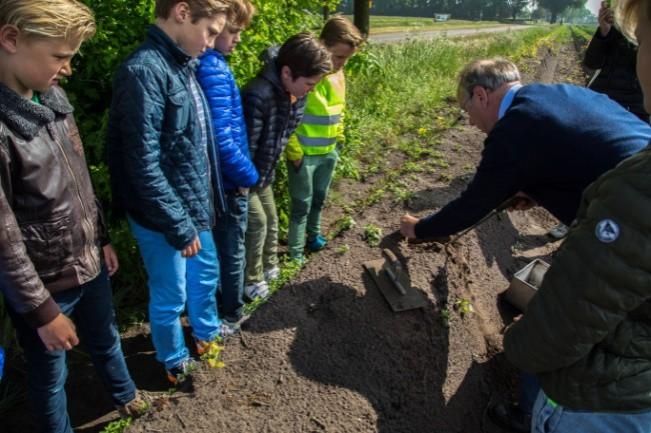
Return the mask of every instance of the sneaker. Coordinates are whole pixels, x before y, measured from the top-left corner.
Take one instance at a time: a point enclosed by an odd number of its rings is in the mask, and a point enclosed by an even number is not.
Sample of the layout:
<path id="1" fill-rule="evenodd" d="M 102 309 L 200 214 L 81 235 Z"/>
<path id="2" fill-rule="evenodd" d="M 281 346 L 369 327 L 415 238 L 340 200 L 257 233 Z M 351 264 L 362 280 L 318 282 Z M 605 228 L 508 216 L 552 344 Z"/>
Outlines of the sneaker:
<path id="1" fill-rule="evenodd" d="M 315 237 L 311 239 L 308 239 L 306 246 L 307 249 L 311 252 L 315 252 L 321 250 L 326 246 L 327 242 L 326 238 L 319 234 Z"/>
<path id="2" fill-rule="evenodd" d="M 191 357 L 188 357 L 179 364 L 171 369 L 167 370 L 167 378 L 169 382 L 176 386 L 181 386 L 187 382 L 191 377 L 192 372 L 198 369 L 200 365 L 198 361 Z"/>
<path id="3" fill-rule="evenodd" d="M 133 400 L 124 405 L 120 406 L 116 406 L 119 416 L 124 419 L 129 417 L 134 419 L 139 417 L 145 414 L 149 410 L 151 406 L 150 399 L 144 394 L 140 391 L 136 391 L 136 395 Z"/>
<path id="4" fill-rule="evenodd" d="M 270 282 L 280 277 L 280 269 L 277 265 L 272 268 L 264 271 L 264 277 L 266 281 Z"/>
<path id="5" fill-rule="evenodd" d="M 504 428 L 510 429 L 515 432 L 524 433 L 529 433 L 531 430 L 531 415 L 524 412 L 517 404 L 505 402 L 499 402 L 489 405 L 487 412 L 490 419 L 496 424 Z"/>
<path id="6" fill-rule="evenodd" d="M 549 235 L 556 239 L 561 239 L 565 237 L 569 232 L 569 228 L 567 225 L 560 223 L 549 231 Z"/>
<path id="7" fill-rule="evenodd" d="M 244 322 L 250 318 L 250 315 L 243 315 L 239 320 L 235 321 L 231 321 L 224 319 L 221 324 L 220 333 L 224 339 L 234 335 L 240 332 L 241 326 Z"/>
<path id="8" fill-rule="evenodd" d="M 245 286 L 244 291 L 245 296 L 251 300 L 254 300 L 258 298 L 266 298 L 269 294 L 269 290 L 267 282 L 263 280 L 257 283 Z"/>

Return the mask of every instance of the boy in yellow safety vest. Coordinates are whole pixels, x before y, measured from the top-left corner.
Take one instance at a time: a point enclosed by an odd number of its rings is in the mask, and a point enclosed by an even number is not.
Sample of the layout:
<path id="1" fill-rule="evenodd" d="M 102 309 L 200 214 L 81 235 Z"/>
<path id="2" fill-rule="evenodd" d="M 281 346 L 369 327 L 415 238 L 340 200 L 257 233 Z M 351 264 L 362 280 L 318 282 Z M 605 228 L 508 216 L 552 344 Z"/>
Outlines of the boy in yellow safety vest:
<path id="1" fill-rule="evenodd" d="M 346 63 L 364 40 L 358 29 L 346 18 L 339 16 L 330 19 L 325 25 L 319 37 L 332 55 L 333 72 L 325 76 L 308 96 L 304 116 L 295 133 L 290 138 L 286 151 L 288 163 L 288 181 L 291 205 L 288 239 L 290 258 L 303 261 L 303 251 L 306 246 L 309 251 L 318 251 L 325 247 L 326 241 L 320 231 L 321 212 L 325 201 L 338 156 L 337 145 L 343 138 L 343 118 L 345 106 L 345 78 L 343 69 Z"/>

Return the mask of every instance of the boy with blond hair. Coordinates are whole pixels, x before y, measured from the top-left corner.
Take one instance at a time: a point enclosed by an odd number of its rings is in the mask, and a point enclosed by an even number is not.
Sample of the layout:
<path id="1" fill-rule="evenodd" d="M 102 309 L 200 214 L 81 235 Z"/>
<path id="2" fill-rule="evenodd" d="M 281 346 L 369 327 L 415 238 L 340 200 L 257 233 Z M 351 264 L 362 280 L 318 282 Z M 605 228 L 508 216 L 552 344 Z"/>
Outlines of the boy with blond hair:
<path id="1" fill-rule="evenodd" d="M 186 307 L 198 354 L 202 354 L 220 334 L 220 324 L 216 307 L 215 295 L 219 274 L 217 254 L 212 235 L 216 212 L 224 212 L 225 204 L 222 182 L 207 105 L 193 71 L 194 60 L 212 45 L 224 26 L 231 1 L 223 0 L 156 0 L 156 22 L 149 28 L 145 42 L 126 59 L 115 75 L 107 138 L 108 155 L 114 201 L 119 212 L 125 213 L 140 249 L 149 280 L 149 316 L 157 360 L 164 363 L 169 381 L 178 385 L 196 365 L 185 344 L 180 317 Z"/>
<path id="2" fill-rule="evenodd" d="M 220 303 L 222 310 L 222 336 L 230 336 L 238 331 L 243 318 L 243 285 L 245 250 L 244 241 L 247 224 L 248 200 L 248 191 L 258 180 L 258 173 L 249 156 L 247 136 L 240 95 L 235 79 L 226 59 L 240 41 L 240 34 L 250 23 L 255 11 L 254 6 L 247 0 L 233 0 L 231 8 L 231 18 L 216 40 L 214 47 L 201 56 L 197 76 L 207 98 L 211 113 L 216 149 L 219 154 L 227 203 L 227 210 L 217 222 L 214 232 L 219 258 L 221 282 L 220 287 Z"/>
<path id="3" fill-rule="evenodd" d="M 72 433 L 65 396 L 66 352 L 81 342 L 89 352 L 101 379 L 122 414 L 133 415 L 145 408 L 126 367 L 115 320 L 109 278 L 118 268 L 117 258 L 109 242 L 87 168 L 81 141 L 66 94 L 57 84 L 72 73 L 70 62 L 82 43 L 95 33 L 95 23 L 91 10 L 74 0 L 0 0 L 0 226 L 0 289 L 28 364 L 28 389 L 40 431 L 51 433 Z"/>
<path id="4" fill-rule="evenodd" d="M 263 53 L 264 66 L 260 73 L 245 86 L 242 93 L 242 98 L 249 142 L 249 150 L 260 178 L 249 195 L 248 225 L 245 240 L 246 248 L 245 295 L 251 299 L 266 297 L 269 292 L 268 281 L 278 277 L 279 273 L 277 252 L 278 230 L 278 219 L 272 187 L 276 166 L 280 157 L 303 115 L 306 96 L 332 67 L 331 56 L 323 44 L 309 33 L 301 33 L 291 37 L 280 47 L 271 47 Z"/>
<path id="5" fill-rule="evenodd" d="M 321 31 L 320 39 L 332 55 L 333 72 L 325 76 L 307 97 L 304 117 L 287 145 L 286 156 L 288 160 L 288 182 L 291 204 L 288 240 L 290 258 L 302 261 L 307 233 L 307 250 L 318 251 L 325 247 L 326 239 L 321 233 L 320 220 L 323 207 L 338 157 L 337 144 L 343 143 L 344 137 L 345 83 L 344 67 L 346 63 L 363 41 L 361 33 L 350 21 L 341 16 L 330 18 Z"/>

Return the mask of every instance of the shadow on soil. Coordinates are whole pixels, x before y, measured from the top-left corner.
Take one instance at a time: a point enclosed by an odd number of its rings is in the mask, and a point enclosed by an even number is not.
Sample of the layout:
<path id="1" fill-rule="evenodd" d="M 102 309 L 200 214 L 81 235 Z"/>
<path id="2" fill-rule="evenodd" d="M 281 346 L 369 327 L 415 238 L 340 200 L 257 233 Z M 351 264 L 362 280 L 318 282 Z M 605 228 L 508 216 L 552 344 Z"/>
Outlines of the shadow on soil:
<path id="1" fill-rule="evenodd" d="M 346 388 L 360 394 L 371 403 L 377 416 L 377 431 L 383 433 L 438 431 L 455 432 L 465 424 L 463 418 L 471 408 L 484 407 L 470 403 L 480 397 L 478 386 L 487 386 L 484 378 L 490 377 L 486 370 L 494 368 L 495 359 L 485 363 L 473 363 L 455 394 L 446 401 L 443 390 L 447 375 L 448 353 L 448 328 L 440 321 L 437 307 L 431 301 L 425 308 L 396 315 L 390 312 L 377 290 L 373 288 L 371 279 L 363 272 L 360 276 L 368 290 L 362 297 L 355 289 L 332 281 L 326 277 L 304 282 L 277 293 L 273 303 L 267 305 L 247 326 L 247 332 L 261 333 L 293 327 L 297 328 L 289 357 L 296 372 L 309 379 L 326 385 Z M 307 307 L 287 315 L 287 305 Z M 437 290 L 437 297 L 448 291 L 445 287 Z M 473 421 L 476 427 L 476 416 Z"/>

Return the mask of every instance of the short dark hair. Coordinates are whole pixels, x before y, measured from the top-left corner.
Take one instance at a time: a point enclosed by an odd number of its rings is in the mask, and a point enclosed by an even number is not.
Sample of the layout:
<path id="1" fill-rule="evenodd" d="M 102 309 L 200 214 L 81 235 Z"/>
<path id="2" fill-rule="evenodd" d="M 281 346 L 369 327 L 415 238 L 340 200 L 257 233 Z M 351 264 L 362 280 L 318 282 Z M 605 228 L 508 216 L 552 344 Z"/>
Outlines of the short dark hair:
<path id="1" fill-rule="evenodd" d="M 331 55 L 324 45 L 316 37 L 309 33 L 300 33 L 289 38 L 280 48 L 276 62 L 279 71 L 283 66 L 287 66 L 291 70 L 293 80 L 302 77 L 310 77 L 330 72 L 332 68 Z"/>
<path id="2" fill-rule="evenodd" d="M 210 18 L 221 13 L 226 14 L 230 13 L 231 0 L 156 0 L 155 7 L 155 16 L 158 18 L 167 19 L 175 5 L 182 2 L 187 3 L 191 13 L 193 23 L 202 18 Z"/>

